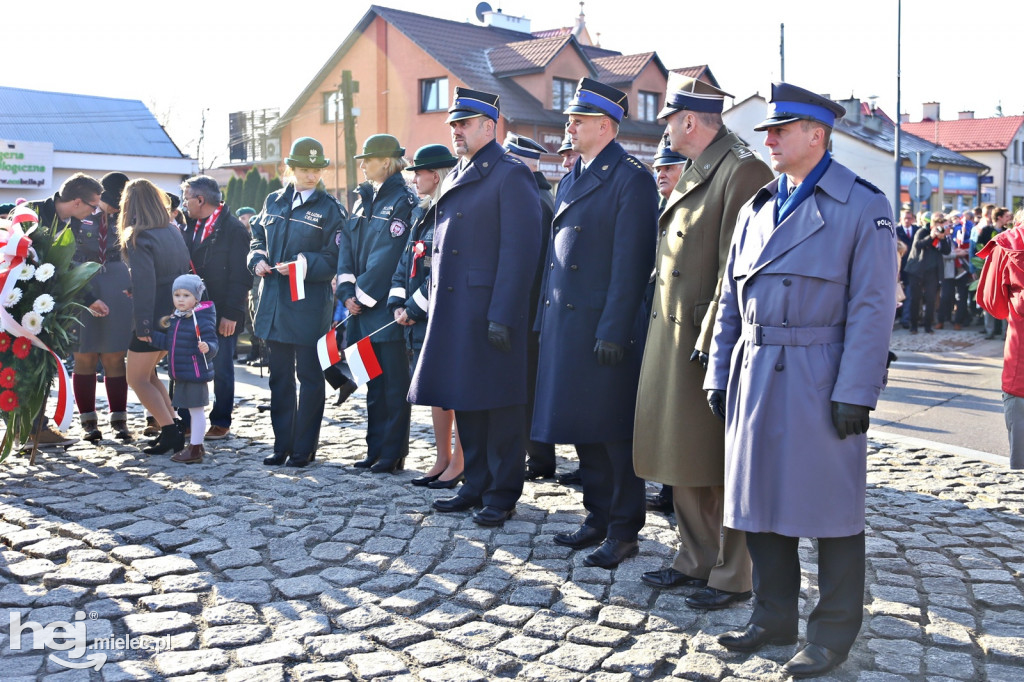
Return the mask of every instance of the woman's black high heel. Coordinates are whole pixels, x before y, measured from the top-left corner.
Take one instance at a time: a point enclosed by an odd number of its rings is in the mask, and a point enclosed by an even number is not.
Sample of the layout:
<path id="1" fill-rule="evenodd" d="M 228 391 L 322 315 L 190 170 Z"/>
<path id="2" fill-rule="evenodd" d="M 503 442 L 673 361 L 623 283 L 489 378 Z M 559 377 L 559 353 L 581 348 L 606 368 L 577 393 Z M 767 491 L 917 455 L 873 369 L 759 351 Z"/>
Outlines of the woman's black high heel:
<path id="1" fill-rule="evenodd" d="M 465 477 L 463 473 L 448 481 L 437 480 L 428 484 L 428 487 L 432 489 L 454 489 L 459 483 L 463 482 Z"/>
<path id="2" fill-rule="evenodd" d="M 405 457 L 403 456 L 397 459 L 387 460 L 382 459 L 370 466 L 370 471 L 374 473 L 394 473 L 398 471 L 404 470 Z"/>
<path id="3" fill-rule="evenodd" d="M 411 484 L 415 486 L 426 487 L 431 483 L 439 479 L 441 475 L 440 473 L 432 476 L 425 476 L 416 478 L 411 481 Z"/>

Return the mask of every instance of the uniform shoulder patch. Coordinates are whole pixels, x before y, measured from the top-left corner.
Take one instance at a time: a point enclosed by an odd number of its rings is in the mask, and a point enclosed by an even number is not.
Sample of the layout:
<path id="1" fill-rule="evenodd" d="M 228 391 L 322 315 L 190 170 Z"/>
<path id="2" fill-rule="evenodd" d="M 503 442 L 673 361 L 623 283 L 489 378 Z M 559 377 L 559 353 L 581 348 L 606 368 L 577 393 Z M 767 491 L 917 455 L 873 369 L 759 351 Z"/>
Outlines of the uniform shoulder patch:
<path id="1" fill-rule="evenodd" d="M 895 238 L 895 232 L 892 220 L 887 217 L 881 217 L 874 220 L 876 229 L 885 229 Z"/>
<path id="2" fill-rule="evenodd" d="M 407 227 L 406 223 L 399 219 L 395 219 L 390 225 L 389 229 L 392 237 L 397 238 L 402 236 L 406 233 Z"/>
<path id="3" fill-rule="evenodd" d="M 646 173 L 648 171 L 645 165 L 632 155 L 626 154 L 624 157 L 624 162 L 633 167 Z"/>
<path id="4" fill-rule="evenodd" d="M 736 143 L 731 147 L 731 151 L 736 158 L 740 160 L 753 157 L 755 153 L 742 143 Z"/>
<path id="5" fill-rule="evenodd" d="M 875 193 L 880 194 L 885 194 L 882 190 L 868 181 L 861 177 L 857 176 L 856 178 L 856 182 L 866 187 Z"/>
<path id="6" fill-rule="evenodd" d="M 505 161 L 514 165 L 525 165 L 520 159 L 508 153 L 506 153 L 501 156 L 501 160 Z"/>

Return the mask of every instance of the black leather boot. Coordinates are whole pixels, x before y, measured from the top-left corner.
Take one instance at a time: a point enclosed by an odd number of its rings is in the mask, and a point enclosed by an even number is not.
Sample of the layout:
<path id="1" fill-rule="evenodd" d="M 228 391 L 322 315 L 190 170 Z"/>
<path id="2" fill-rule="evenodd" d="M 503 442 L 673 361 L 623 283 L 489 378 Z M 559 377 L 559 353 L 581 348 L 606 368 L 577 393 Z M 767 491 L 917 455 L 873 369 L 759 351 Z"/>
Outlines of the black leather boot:
<path id="1" fill-rule="evenodd" d="M 161 427 L 160 435 L 154 444 L 143 449 L 144 454 L 165 454 L 169 452 L 177 452 L 183 449 L 185 445 L 184 436 L 176 424 L 171 424 L 166 426 Z"/>

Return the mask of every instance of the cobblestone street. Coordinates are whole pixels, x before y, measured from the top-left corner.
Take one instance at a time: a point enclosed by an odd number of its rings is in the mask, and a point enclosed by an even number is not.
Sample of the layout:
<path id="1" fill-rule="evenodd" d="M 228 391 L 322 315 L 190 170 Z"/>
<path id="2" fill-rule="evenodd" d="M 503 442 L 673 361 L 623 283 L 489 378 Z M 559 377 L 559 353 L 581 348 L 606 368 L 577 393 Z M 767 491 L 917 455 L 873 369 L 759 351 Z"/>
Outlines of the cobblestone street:
<path id="1" fill-rule="evenodd" d="M 246 399 L 235 409 L 234 438 L 209 444 L 205 463 L 187 467 L 107 439 L 97 447 L 81 441 L 67 452 L 40 452 L 36 467 L 15 456 L 0 468 L 0 677 L 4 680 L 277 680 L 370 679 L 477 680 L 786 679 L 780 668 L 797 648 L 771 646 L 754 655 L 731 654 L 717 644 L 714 635 L 747 622 L 748 605 L 702 614 L 684 606 L 685 589 L 659 592 L 642 584 L 639 574 L 668 565 L 675 552 L 675 533 L 666 516 L 649 512 L 639 555 L 612 572 L 581 565 L 585 553 L 554 545 L 552 534 L 576 529 L 583 517 L 579 488 L 528 482 L 514 518 L 499 529 L 481 529 L 465 514 L 435 514 L 429 504 L 450 491 L 412 487 L 408 482 L 434 460 L 428 411 L 415 408 L 409 469 L 394 476 L 359 473 L 350 464 L 364 456 L 362 393 L 341 407 L 328 406 L 317 462 L 306 469 L 265 468 L 260 461 L 272 451 L 269 418 Z M 845 680 L 1024 680 L 1024 493 L 1019 472 L 931 450 L 914 448 L 871 438 L 868 498 L 868 573 L 864 627 L 849 660 L 828 679 Z M 82 664 L 82 651 L 33 648 L 33 633 L 24 623 L 74 622 L 80 610 L 94 653 L 107 654 L 101 669 L 66 669 L 48 656 Z M 813 544 L 803 541 L 805 611 L 816 597 Z M 123 638 L 144 638 L 167 650 L 126 648 Z M 12 650 L 10 622 L 20 613 L 20 649 Z M 559 449 L 561 471 L 574 466 Z M 141 431 L 142 412 L 134 412 L 133 427 Z"/>

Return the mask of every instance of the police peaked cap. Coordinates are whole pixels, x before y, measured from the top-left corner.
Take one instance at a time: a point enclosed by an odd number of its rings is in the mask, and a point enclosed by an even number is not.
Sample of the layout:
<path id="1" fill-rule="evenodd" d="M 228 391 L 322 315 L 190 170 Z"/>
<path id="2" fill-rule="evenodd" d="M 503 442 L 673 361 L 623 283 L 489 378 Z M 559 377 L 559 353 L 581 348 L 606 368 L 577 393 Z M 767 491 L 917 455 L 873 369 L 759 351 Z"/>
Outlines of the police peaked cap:
<path id="1" fill-rule="evenodd" d="M 398 139 L 391 135 L 387 134 L 376 134 L 367 138 L 363 147 L 363 153 L 355 155 L 353 158 L 358 159 L 372 157 L 380 158 L 401 157 L 405 154 L 405 148 L 401 147 Z"/>
<path id="2" fill-rule="evenodd" d="M 573 99 L 562 113 L 567 114 L 590 115 L 606 115 L 618 122 L 623 118 L 628 117 L 628 98 L 627 94 L 613 87 L 584 76 L 578 83 Z"/>
<path id="3" fill-rule="evenodd" d="M 562 144 L 557 151 L 558 155 L 572 150 L 572 144 L 571 135 L 567 132 L 564 138 Z"/>
<path id="4" fill-rule="evenodd" d="M 323 168 L 329 165 L 329 159 L 325 158 L 322 144 L 314 138 L 308 137 L 303 137 L 294 141 L 289 155 L 285 160 L 286 165 L 290 167 L 311 168 Z"/>
<path id="5" fill-rule="evenodd" d="M 431 170 L 445 168 L 451 168 L 458 163 L 458 159 L 453 155 L 447 146 L 439 144 L 430 144 L 422 147 L 417 150 L 413 158 L 413 164 L 409 166 L 406 170 L 410 171 L 425 170 Z"/>
<path id="6" fill-rule="evenodd" d="M 690 77 L 673 77 L 668 81 L 665 105 L 657 115 L 659 119 L 665 118 L 678 111 L 685 110 L 708 113 L 722 113 L 724 106 L 724 98 L 732 95 L 706 82 Z"/>
<path id="7" fill-rule="evenodd" d="M 653 167 L 657 168 L 665 166 L 685 164 L 687 160 L 685 156 L 671 149 L 667 140 L 663 140 L 656 152 L 653 163 Z"/>
<path id="8" fill-rule="evenodd" d="M 525 136 L 514 134 L 510 132 L 506 136 L 503 147 L 510 153 L 524 158 L 535 159 L 539 159 L 541 155 L 549 153 L 547 149 L 532 139 Z"/>
<path id="9" fill-rule="evenodd" d="M 453 101 L 448 110 L 449 114 L 446 123 L 474 117 L 483 116 L 497 122 L 499 115 L 498 95 L 461 87 L 455 87 Z"/>
<path id="10" fill-rule="evenodd" d="M 843 106 L 821 95 L 788 83 L 774 82 L 771 87 L 772 91 L 766 119 L 754 127 L 754 131 L 763 131 L 771 127 L 780 126 L 800 120 L 809 120 L 818 122 L 832 128 L 835 122 L 846 114 Z"/>

